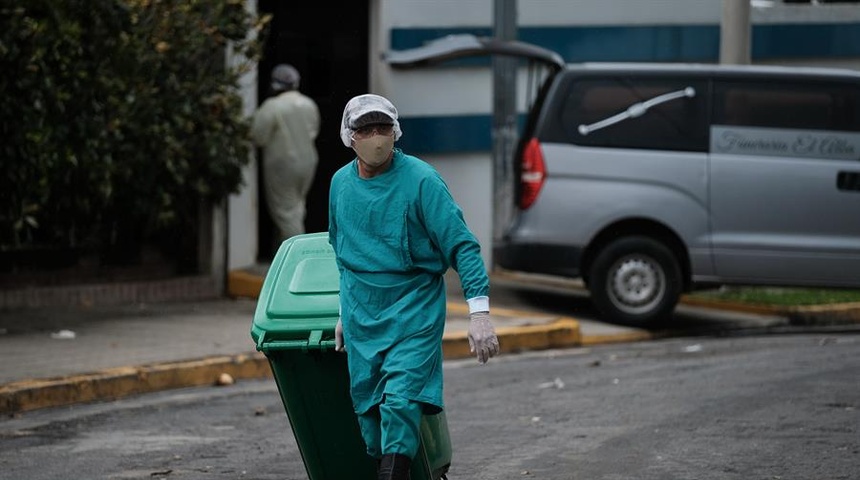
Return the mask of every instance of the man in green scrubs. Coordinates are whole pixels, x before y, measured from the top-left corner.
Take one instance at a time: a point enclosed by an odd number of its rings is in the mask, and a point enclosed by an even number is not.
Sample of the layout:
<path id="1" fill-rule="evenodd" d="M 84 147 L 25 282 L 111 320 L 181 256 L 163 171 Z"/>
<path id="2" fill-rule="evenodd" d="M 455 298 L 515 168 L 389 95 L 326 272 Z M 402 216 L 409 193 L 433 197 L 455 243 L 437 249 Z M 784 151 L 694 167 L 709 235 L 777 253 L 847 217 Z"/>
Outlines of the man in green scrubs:
<path id="1" fill-rule="evenodd" d="M 419 447 L 421 414 L 439 413 L 443 408 L 442 338 L 446 314 L 446 290 L 443 274 L 451 267 L 458 273 L 470 311 L 469 342 L 480 364 L 499 353 L 499 343 L 489 317 L 489 282 L 478 242 L 465 223 L 461 209 L 453 199 L 443 179 L 431 165 L 392 146 L 402 136 L 396 109 L 385 97 L 369 94 L 352 98 L 345 107 L 341 128 L 341 141 L 356 151 L 356 158 L 336 172 L 331 181 L 329 205 L 329 235 L 340 272 L 341 319 L 336 328 L 337 349 L 347 351 L 352 401 L 369 455 L 380 460 L 379 479 L 405 479 Z"/>

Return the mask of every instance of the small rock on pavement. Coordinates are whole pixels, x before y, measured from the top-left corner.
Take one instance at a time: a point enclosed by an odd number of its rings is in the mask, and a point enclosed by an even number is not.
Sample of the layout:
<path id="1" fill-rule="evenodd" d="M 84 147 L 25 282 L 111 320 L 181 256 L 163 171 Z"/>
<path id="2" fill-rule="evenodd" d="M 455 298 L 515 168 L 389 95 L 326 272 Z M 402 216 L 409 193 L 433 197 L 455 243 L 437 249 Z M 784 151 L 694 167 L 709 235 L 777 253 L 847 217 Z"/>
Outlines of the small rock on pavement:
<path id="1" fill-rule="evenodd" d="M 75 339 L 76 335 L 74 331 L 64 329 L 57 332 L 52 333 L 51 336 L 52 339 L 64 340 L 68 340 Z"/>
<path id="2" fill-rule="evenodd" d="M 217 387 L 218 386 L 226 386 L 234 384 L 235 382 L 234 378 L 229 374 L 227 373 L 222 373 L 218 378 L 216 382 Z"/>

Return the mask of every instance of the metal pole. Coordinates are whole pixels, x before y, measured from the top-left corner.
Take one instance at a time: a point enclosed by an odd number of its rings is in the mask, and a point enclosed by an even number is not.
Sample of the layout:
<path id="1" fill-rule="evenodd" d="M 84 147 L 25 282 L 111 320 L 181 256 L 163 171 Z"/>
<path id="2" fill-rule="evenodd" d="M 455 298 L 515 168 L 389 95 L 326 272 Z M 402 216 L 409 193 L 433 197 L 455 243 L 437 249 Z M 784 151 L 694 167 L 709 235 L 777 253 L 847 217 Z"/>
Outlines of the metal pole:
<path id="1" fill-rule="evenodd" d="M 492 159 L 493 165 L 493 243 L 502 237 L 511 219 L 514 203 L 513 157 L 517 133 L 516 88 L 516 75 L 517 59 L 509 57 L 494 56 L 492 61 L 493 73 L 493 129 L 492 133 L 493 145 Z M 517 35 L 516 16 L 516 0 L 494 0 L 494 36 L 501 40 L 516 40 Z"/>
<path id="2" fill-rule="evenodd" d="M 751 64 L 750 43 L 751 31 L 750 18 L 750 0 L 723 0 L 720 43 L 720 63 L 727 64 Z"/>

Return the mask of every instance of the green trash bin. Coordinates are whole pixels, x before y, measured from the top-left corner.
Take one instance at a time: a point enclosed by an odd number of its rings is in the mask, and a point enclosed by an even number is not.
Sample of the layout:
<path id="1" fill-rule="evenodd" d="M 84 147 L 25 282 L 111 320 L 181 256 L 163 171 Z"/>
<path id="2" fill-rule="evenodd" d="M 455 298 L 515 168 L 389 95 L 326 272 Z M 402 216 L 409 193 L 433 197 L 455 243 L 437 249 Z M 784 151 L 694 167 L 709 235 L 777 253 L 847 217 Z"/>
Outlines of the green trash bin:
<path id="1" fill-rule="evenodd" d="M 268 359 L 294 435 L 310 480 L 375 479 L 377 464 L 367 454 L 349 394 L 349 379 L 346 354 L 334 351 L 334 330 L 338 317 L 339 274 L 326 232 L 294 236 L 282 243 L 265 278 L 254 315 L 251 334 L 256 346 Z M 420 447 L 411 469 L 411 479 L 416 480 L 435 480 L 444 478 L 450 464 L 452 452 L 445 413 L 426 415 L 422 418 Z"/>

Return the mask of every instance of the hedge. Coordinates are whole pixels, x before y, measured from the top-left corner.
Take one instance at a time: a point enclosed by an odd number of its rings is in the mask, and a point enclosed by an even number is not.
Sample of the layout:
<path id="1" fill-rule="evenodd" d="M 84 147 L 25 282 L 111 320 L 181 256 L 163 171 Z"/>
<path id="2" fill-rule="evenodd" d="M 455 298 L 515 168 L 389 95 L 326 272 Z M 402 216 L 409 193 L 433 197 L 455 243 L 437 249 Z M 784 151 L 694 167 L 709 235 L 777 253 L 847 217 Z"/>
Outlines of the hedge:
<path id="1" fill-rule="evenodd" d="M 144 242 L 155 241 L 174 256 L 188 256 L 196 240 L 197 209 L 202 202 L 218 202 L 241 188 L 242 171 L 251 150 L 237 81 L 259 56 L 261 36 L 267 20 L 248 16 L 242 0 L 0 0 L 0 136 L 0 251 L 13 251 L 36 247 L 73 247 L 99 250 L 105 261 L 131 261 L 135 250 Z M 225 50 L 229 46 L 249 59 L 241 65 L 225 66 Z"/>

